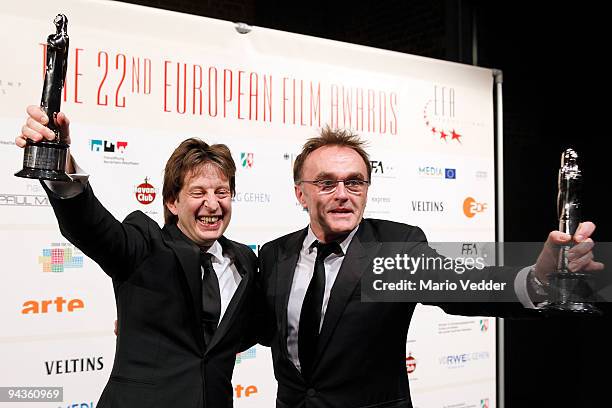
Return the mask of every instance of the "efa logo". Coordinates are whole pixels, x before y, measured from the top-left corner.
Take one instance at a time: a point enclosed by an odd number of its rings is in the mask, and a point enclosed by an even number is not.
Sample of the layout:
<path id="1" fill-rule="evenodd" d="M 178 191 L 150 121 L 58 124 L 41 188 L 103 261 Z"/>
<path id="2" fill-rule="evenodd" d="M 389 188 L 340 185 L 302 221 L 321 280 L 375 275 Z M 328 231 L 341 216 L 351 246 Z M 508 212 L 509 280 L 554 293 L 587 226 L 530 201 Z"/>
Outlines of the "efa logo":
<path id="1" fill-rule="evenodd" d="M 28 300 L 23 303 L 21 314 L 27 315 L 36 314 L 61 313 L 69 313 L 84 309 L 85 305 L 82 299 L 74 298 L 76 299 L 66 299 L 62 296 L 58 296 L 54 299 L 42 300 Z"/>
<path id="2" fill-rule="evenodd" d="M 148 178 L 145 177 L 144 182 L 137 186 L 136 185 L 134 191 L 136 200 L 140 203 L 146 205 L 151 204 L 154 200 L 156 196 L 156 188 L 148 182 Z"/>
<path id="3" fill-rule="evenodd" d="M 476 214 L 484 212 L 488 208 L 486 203 L 477 202 L 473 197 L 467 197 L 463 203 L 463 211 L 465 216 L 469 218 L 473 218 Z"/>
<path id="4" fill-rule="evenodd" d="M 416 370 L 417 360 L 409 353 L 408 357 L 406 357 L 406 369 L 408 374 L 410 374 L 414 372 Z"/>

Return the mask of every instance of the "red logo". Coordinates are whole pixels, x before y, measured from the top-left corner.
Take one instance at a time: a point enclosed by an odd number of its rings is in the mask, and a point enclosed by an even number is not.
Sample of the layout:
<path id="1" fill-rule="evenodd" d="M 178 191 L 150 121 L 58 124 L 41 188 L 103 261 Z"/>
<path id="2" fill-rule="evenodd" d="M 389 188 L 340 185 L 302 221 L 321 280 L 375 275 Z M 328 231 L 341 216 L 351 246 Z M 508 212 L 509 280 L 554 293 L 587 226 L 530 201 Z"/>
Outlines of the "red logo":
<path id="1" fill-rule="evenodd" d="M 416 369 L 417 360 L 413 357 L 412 356 L 410 352 L 409 355 L 406 359 L 406 365 L 407 373 L 409 374 L 413 373 Z"/>
<path id="2" fill-rule="evenodd" d="M 135 196 L 138 202 L 145 205 L 151 204 L 154 200 L 156 195 L 156 190 L 154 186 L 148 183 L 148 178 L 145 178 L 143 183 L 135 187 Z"/>

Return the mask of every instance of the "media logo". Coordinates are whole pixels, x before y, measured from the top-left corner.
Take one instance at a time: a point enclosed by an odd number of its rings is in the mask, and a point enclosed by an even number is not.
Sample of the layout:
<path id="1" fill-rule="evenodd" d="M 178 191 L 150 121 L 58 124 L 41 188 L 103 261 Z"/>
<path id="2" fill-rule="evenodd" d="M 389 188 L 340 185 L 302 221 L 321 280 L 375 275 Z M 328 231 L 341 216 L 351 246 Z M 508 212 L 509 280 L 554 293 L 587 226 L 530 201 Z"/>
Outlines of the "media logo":
<path id="1" fill-rule="evenodd" d="M 456 103 L 455 96 L 455 89 L 450 87 L 434 85 L 434 93 L 433 98 L 428 100 L 425 105 L 423 111 L 423 116 L 425 124 L 431 134 L 437 139 L 449 143 L 455 142 L 462 145 L 461 139 L 463 136 L 451 124 L 455 119 L 455 107 Z"/>
<path id="2" fill-rule="evenodd" d="M 252 168 L 254 164 L 254 153 L 241 152 L 240 154 L 240 158 L 241 166 L 244 168 Z"/>
<path id="3" fill-rule="evenodd" d="M 480 331 L 483 332 L 487 332 L 489 328 L 489 319 L 481 319 L 480 322 Z"/>
<path id="4" fill-rule="evenodd" d="M 473 197 L 467 197 L 463 203 L 463 211 L 465 216 L 469 218 L 473 218 L 476 214 L 484 212 L 488 208 L 486 203 L 477 202 Z"/>
<path id="5" fill-rule="evenodd" d="M 42 255 L 38 257 L 38 262 L 42 268 L 42 272 L 50 272 L 57 273 L 64 272 L 66 269 L 83 268 L 83 257 L 82 252 L 71 244 L 67 243 L 51 243 L 50 248 L 43 248 Z"/>
<path id="6" fill-rule="evenodd" d="M 93 356 L 95 357 L 82 358 L 78 358 L 59 360 L 45 361 L 44 363 L 47 376 L 48 375 L 56 375 L 77 373 L 95 371 L 101 371 L 104 367 L 103 356 Z"/>
<path id="7" fill-rule="evenodd" d="M 127 147 L 128 142 L 124 141 L 114 141 L 99 139 L 91 139 L 90 142 L 90 150 L 94 152 L 99 152 L 112 153 L 116 152 L 120 153 L 124 153 Z"/>
<path id="8" fill-rule="evenodd" d="M 418 169 L 418 175 L 425 178 L 444 179 L 448 179 L 452 180 L 456 179 L 456 168 L 445 168 L 433 166 L 420 166 Z"/>
<path id="9" fill-rule="evenodd" d="M 428 201 L 412 200 L 411 203 L 411 207 L 413 212 L 443 212 L 445 203 L 442 201 Z"/>
<path id="10" fill-rule="evenodd" d="M 409 374 L 413 373 L 416 369 L 417 361 L 414 357 L 413 358 L 410 352 L 407 358 L 406 356 L 406 365 L 407 373 Z"/>
<path id="11" fill-rule="evenodd" d="M 236 354 L 236 359 L 235 364 L 239 364 L 244 361 L 247 360 L 255 359 L 256 357 L 256 346 L 253 346 L 247 350 Z"/>
<path id="12" fill-rule="evenodd" d="M 156 188 L 148 182 L 148 178 L 145 177 L 144 182 L 135 187 L 134 191 L 136 199 L 140 204 L 146 205 L 151 204 L 154 200 L 156 196 Z"/>
<path id="13" fill-rule="evenodd" d="M 61 296 L 57 296 L 55 299 L 41 300 L 28 300 L 23 303 L 21 314 L 45 314 L 54 312 L 58 313 L 73 312 L 84 309 L 85 305 L 82 299 L 65 299 Z"/>

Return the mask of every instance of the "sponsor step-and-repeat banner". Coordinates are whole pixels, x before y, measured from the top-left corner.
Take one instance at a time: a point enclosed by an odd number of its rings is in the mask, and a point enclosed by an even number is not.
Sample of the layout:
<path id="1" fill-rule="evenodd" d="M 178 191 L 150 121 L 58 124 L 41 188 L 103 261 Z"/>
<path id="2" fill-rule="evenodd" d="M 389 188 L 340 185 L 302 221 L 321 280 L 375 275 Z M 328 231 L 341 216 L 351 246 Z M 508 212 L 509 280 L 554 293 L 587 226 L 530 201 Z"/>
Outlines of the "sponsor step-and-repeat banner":
<path id="1" fill-rule="evenodd" d="M 70 48 L 62 108 L 71 119 L 71 150 L 79 165 L 90 174 L 90 183 L 101 201 L 118 220 L 137 209 L 163 224 L 162 184 L 164 163 L 181 140 L 192 137 L 229 145 L 237 165 L 237 194 L 233 201 L 233 220 L 225 235 L 250 246 L 256 254 L 266 241 L 308 225 L 308 217 L 293 195 L 292 166 L 303 142 L 325 126 L 349 128 L 368 141 L 373 171 L 365 216 L 419 225 L 433 242 L 461 242 L 468 252 L 479 242 L 495 241 L 493 79 L 490 70 L 255 27 L 247 34 L 238 33 L 233 23 L 107 1 L 63 0 L 45 2 L 26 0 L 2 4 L 0 80 L 0 233 L 3 264 L 0 309 L 3 330 L 0 335 L 0 386 L 63 386 L 63 403 L 40 403 L 40 407 L 94 407 L 113 366 L 115 339 L 112 325 L 117 316 L 111 282 L 98 266 L 62 237 L 40 182 L 12 176 L 21 168 L 23 152 L 13 144 L 25 119 L 25 106 L 39 102 L 44 74 L 46 37 L 55 30 L 52 21 L 57 13 L 67 14 Z M 406 366 L 415 407 L 494 407 L 496 399 L 495 319 L 488 318 L 448 316 L 435 307 L 417 307 L 406 347 Z M 274 406 L 276 388 L 269 349 L 258 345 L 236 356 L 234 395 L 237 408 Z"/>

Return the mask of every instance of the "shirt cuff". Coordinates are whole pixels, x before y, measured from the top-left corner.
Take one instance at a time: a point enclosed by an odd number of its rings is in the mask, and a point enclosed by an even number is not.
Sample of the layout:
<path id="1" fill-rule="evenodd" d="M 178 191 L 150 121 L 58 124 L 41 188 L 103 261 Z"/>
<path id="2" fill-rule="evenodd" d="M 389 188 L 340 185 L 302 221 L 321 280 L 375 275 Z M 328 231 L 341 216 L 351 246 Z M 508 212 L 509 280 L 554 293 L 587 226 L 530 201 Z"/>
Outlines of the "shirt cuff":
<path id="1" fill-rule="evenodd" d="M 71 159 L 74 167 L 75 173 L 67 175 L 73 182 L 64 182 L 58 181 L 42 180 L 50 191 L 51 191 L 62 199 L 68 199 L 76 196 L 83 192 L 88 182 L 89 175 L 79 166 L 71 155 Z"/>
<path id="2" fill-rule="evenodd" d="M 518 273 L 515 278 L 514 285 L 514 289 L 518 299 L 522 305 L 526 308 L 535 310 L 536 306 L 530 296 L 527 285 L 529 284 L 530 273 L 534 265 L 522 269 Z"/>

